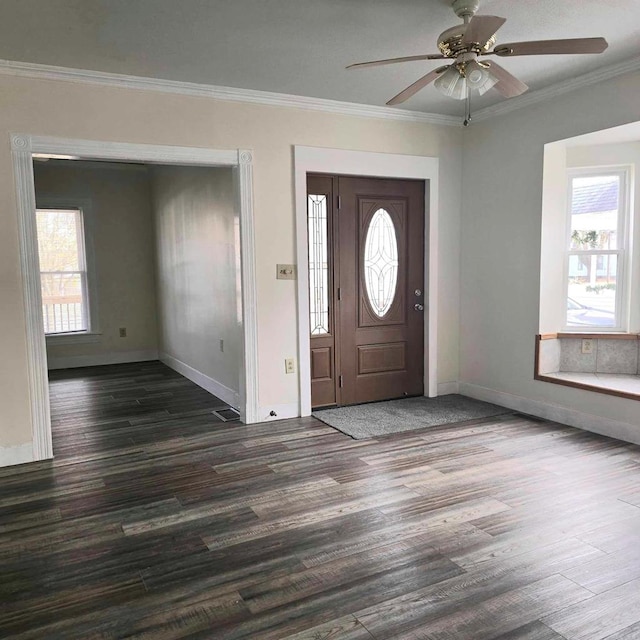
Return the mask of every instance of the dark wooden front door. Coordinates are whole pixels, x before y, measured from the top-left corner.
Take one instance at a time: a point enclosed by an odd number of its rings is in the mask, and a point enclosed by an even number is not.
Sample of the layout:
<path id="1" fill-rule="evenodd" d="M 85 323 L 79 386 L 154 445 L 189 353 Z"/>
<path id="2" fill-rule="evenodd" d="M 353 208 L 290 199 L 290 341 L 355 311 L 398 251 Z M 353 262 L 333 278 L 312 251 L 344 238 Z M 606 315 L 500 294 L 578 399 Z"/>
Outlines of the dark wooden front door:
<path id="1" fill-rule="evenodd" d="M 315 274 L 311 276 L 310 297 L 318 319 L 318 309 L 325 305 L 324 321 L 315 323 L 316 331 L 311 337 L 312 403 L 313 407 L 333 404 L 346 405 L 423 394 L 424 356 L 424 219 L 425 185 L 422 181 L 322 176 L 308 176 L 309 207 L 314 196 L 326 195 L 327 251 L 319 253 L 310 233 L 310 258 L 315 260 Z M 318 271 L 321 257 L 326 257 L 327 267 L 325 278 L 326 299 L 318 293 Z M 318 238 L 318 220 L 310 228 Z M 318 332 L 318 325 L 327 325 Z"/>

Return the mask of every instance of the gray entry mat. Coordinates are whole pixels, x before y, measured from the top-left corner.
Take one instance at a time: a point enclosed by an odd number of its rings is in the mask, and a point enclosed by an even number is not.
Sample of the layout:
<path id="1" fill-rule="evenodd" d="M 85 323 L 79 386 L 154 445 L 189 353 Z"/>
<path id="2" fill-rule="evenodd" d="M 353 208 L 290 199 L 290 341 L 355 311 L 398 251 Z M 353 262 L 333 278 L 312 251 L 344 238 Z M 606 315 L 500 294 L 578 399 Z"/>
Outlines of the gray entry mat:
<path id="1" fill-rule="evenodd" d="M 417 397 L 314 411 L 312 415 L 327 424 L 356 439 L 363 439 L 420 429 L 425 427 L 441 425 L 494 416 L 513 412 L 509 409 L 456 394 L 433 398 Z"/>

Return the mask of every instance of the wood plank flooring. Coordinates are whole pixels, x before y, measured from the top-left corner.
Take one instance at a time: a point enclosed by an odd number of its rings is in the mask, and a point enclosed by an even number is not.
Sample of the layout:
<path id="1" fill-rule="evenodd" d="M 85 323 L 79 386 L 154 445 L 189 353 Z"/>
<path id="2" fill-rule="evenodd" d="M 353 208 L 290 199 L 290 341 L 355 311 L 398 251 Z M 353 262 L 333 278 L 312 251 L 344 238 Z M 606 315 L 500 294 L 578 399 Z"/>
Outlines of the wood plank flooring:
<path id="1" fill-rule="evenodd" d="M 356 441 L 311 418 L 244 426 L 211 413 L 225 404 L 157 362 L 52 373 L 51 384 L 55 460 L 0 470 L 0 637 L 20 640 L 146 638 L 156 640 L 187 638 L 282 640 L 640 640 L 640 447 L 516 414 L 415 431 L 376 440 Z"/>

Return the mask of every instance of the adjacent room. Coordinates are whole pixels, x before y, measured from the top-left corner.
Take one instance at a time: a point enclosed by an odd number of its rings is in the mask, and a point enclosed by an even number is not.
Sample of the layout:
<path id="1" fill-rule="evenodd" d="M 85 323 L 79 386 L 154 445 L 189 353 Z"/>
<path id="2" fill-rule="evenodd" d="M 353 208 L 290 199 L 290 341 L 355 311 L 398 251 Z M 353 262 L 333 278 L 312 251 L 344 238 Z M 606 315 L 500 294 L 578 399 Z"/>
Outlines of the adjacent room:
<path id="1" fill-rule="evenodd" d="M 630 640 L 640 637 L 640 306 L 639 96 L 638 7 L 634 0 L 515 3 L 508 0 L 180 0 L 55 0 L 4 2 L 0 24 L 0 285 L 0 638 L 17 639 L 211 638 L 228 640 Z"/>
<path id="2" fill-rule="evenodd" d="M 213 414 L 212 420 L 238 420 L 241 355 L 241 284 L 239 264 L 239 219 L 236 212 L 233 173 L 227 168 L 155 165 L 59 159 L 40 155 L 33 161 L 40 284 L 53 424 L 62 426 L 54 445 L 54 456 L 70 448 L 77 451 L 92 441 L 90 435 L 106 429 L 104 414 L 109 407 L 124 420 L 148 415 L 174 417 L 176 413 Z M 74 429 L 61 429 L 66 424 L 74 424 Z"/>

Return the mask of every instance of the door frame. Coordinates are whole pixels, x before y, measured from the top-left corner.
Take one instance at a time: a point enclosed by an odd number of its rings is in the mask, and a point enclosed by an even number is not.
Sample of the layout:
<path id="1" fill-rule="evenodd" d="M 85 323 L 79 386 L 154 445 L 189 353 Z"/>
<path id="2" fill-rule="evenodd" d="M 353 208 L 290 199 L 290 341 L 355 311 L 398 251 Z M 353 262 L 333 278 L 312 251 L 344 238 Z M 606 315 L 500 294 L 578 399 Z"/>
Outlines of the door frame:
<path id="1" fill-rule="evenodd" d="M 296 217 L 296 248 L 298 279 L 297 284 L 299 386 L 300 416 L 311 415 L 311 379 L 308 258 L 307 215 L 307 194 L 306 179 L 307 173 L 321 173 L 337 175 L 423 180 L 429 184 L 425 192 L 425 248 L 427 252 L 425 263 L 425 283 L 428 288 L 424 330 L 426 350 L 424 365 L 424 391 L 428 397 L 437 397 L 437 293 L 438 271 L 438 181 L 439 159 L 434 157 L 358 151 L 300 146 L 294 146 L 295 213 Z"/>
<path id="2" fill-rule="evenodd" d="M 27 368 L 29 385 L 33 441 L 33 461 L 53 458 L 46 350 L 43 323 L 35 213 L 36 202 L 32 154 L 37 153 L 76 157 L 89 160 L 133 161 L 162 164 L 232 168 L 236 187 L 236 204 L 240 219 L 241 282 L 243 311 L 241 324 L 243 353 L 240 364 L 240 404 L 241 419 L 248 424 L 258 422 L 258 367 L 253 189 L 253 151 L 240 149 L 230 150 L 82 140 L 23 134 L 11 134 L 12 159 L 15 179 L 19 229 L 20 259 L 26 328 Z"/>

